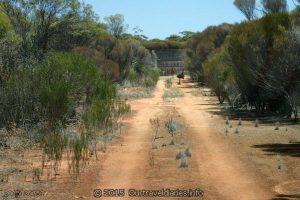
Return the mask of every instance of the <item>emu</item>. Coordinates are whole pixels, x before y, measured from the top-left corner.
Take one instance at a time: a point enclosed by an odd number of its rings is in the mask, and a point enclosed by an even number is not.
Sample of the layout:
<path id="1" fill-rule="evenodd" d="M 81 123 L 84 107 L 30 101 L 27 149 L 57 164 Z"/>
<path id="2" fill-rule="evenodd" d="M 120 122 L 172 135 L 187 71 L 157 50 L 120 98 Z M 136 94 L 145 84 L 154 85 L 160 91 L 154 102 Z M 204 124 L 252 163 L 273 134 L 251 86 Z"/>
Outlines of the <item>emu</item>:
<path id="1" fill-rule="evenodd" d="M 178 80 L 179 78 L 179 83 L 177 84 L 181 85 L 181 79 L 184 79 L 185 78 L 184 71 L 183 69 L 182 73 L 177 75 Z"/>

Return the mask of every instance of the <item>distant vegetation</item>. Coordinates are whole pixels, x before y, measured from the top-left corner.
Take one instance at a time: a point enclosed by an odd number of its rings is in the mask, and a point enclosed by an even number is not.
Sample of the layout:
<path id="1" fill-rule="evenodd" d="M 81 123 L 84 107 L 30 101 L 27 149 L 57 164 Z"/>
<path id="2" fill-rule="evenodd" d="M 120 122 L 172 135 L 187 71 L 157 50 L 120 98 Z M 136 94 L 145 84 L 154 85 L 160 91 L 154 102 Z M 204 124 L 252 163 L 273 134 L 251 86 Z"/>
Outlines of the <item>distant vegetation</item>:
<path id="1" fill-rule="evenodd" d="M 167 49 L 184 49 L 185 47 L 185 42 L 177 41 L 168 41 L 155 39 L 153 40 L 143 42 L 143 45 L 148 49 L 152 50 Z"/>
<path id="2" fill-rule="evenodd" d="M 280 0 L 272 1 L 264 0 L 261 2 L 263 6 L 262 17 L 258 19 L 255 10 L 256 2 L 252 0 L 236 0 L 234 3 L 239 10 L 243 12 L 248 20 L 239 24 L 233 25 L 222 24 L 222 25 L 208 28 L 202 32 L 196 34 L 189 39 L 187 43 L 187 54 L 186 65 L 190 72 L 193 79 L 199 82 L 204 82 L 213 88 L 219 99 L 221 104 L 226 100 L 231 104 L 234 109 L 239 109 L 243 108 L 252 109 L 259 113 L 269 112 L 283 116 L 297 118 L 298 110 L 300 103 L 300 58 L 299 13 L 298 8 L 290 13 L 287 12 L 287 5 L 285 0 Z"/>
<path id="3" fill-rule="evenodd" d="M 8 135 L 15 127 L 36 133 L 34 137 L 41 145 L 47 158 L 58 163 L 66 149 L 71 149 L 72 168 L 79 173 L 79 163 L 86 161 L 91 150 L 91 146 L 96 147 L 95 143 L 113 132 L 117 126 L 118 119 L 131 109 L 118 94 L 117 85 L 122 85 L 129 81 L 142 87 L 153 88 L 157 83 L 159 76 L 158 70 L 152 67 L 152 59 L 150 51 L 142 45 L 142 38 L 138 35 L 125 37 L 127 26 L 121 14 L 105 17 L 105 23 L 100 22 L 92 7 L 77 0 L 59 0 L 49 1 L 45 0 L 37 1 L 8 0 L 0 2 L 0 128 L 6 128 Z M 68 128 L 76 126 L 76 132 L 69 133 Z"/>
<path id="4" fill-rule="evenodd" d="M 144 41 L 143 44 L 146 48 L 151 50 L 170 49 L 185 49 L 186 47 L 186 42 L 196 33 L 189 31 L 183 31 L 185 32 L 181 32 L 178 36 L 174 34 L 166 38 L 165 40 L 155 39 Z"/>

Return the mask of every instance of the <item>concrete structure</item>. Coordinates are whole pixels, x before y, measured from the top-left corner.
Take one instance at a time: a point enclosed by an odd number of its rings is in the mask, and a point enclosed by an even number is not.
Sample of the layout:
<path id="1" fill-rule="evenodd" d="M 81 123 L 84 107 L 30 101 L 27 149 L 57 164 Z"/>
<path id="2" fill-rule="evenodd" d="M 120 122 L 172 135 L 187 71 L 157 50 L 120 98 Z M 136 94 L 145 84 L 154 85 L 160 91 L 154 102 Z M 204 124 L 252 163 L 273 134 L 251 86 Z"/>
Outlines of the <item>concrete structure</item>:
<path id="1" fill-rule="evenodd" d="M 156 62 L 157 67 L 161 69 L 162 76 L 163 75 L 169 75 L 182 73 L 183 69 L 184 69 L 184 65 L 185 51 L 181 49 L 163 49 L 161 50 L 154 50 L 154 52 L 157 58 L 157 64 Z"/>

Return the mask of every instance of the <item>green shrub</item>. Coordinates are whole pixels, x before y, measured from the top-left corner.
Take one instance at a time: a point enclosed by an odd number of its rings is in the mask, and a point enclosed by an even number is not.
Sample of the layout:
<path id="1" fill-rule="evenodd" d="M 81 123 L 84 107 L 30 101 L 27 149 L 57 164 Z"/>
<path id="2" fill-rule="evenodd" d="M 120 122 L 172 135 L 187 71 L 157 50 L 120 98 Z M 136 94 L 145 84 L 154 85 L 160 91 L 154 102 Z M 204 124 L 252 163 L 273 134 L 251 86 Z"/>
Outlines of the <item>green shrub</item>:
<path id="1" fill-rule="evenodd" d="M 227 46 L 225 43 L 222 48 L 217 52 L 213 52 L 203 64 L 202 67 L 203 67 L 203 71 L 205 78 L 205 80 L 212 89 L 213 89 L 217 96 L 220 103 L 223 104 L 225 100 L 226 99 L 230 100 L 230 95 L 232 95 L 230 91 L 233 89 L 236 89 L 235 85 L 236 85 L 234 80 L 232 67 L 230 67 L 228 63 L 229 57 L 227 50 Z"/>
<path id="2" fill-rule="evenodd" d="M 159 69 L 146 66 L 142 66 L 144 67 L 139 68 L 139 73 L 133 68 L 130 69 L 128 76 L 124 83 L 127 83 L 127 86 L 129 81 L 130 84 L 129 85 L 132 86 L 140 86 L 148 88 L 154 88 L 156 85 L 158 81 L 160 76 L 160 72 Z"/>
<path id="3" fill-rule="evenodd" d="M 129 70 L 129 73 L 127 79 L 131 84 L 137 84 L 139 80 L 139 78 L 137 73 L 133 68 Z"/>
<path id="4" fill-rule="evenodd" d="M 232 25 L 226 24 L 225 23 L 218 26 L 211 26 L 207 28 L 203 31 L 195 34 L 187 41 L 186 60 L 185 60 L 187 68 L 190 73 L 192 79 L 199 82 L 204 82 L 204 77 L 202 65 L 207 59 L 210 54 L 222 46 L 225 41 L 227 36 L 230 32 Z"/>
<path id="5" fill-rule="evenodd" d="M 113 126 L 117 121 L 117 119 L 129 110 L 129 106 L 123 101 L 117 100 L 117 92 L 115 84 L 111 81 L 107 79 L 101 74 L 99 69 L 94 63 L 75 53 L 52 53 L 39 65 L 34 69 L 34 83 L 37 87 L 36 98 L 36 106 L 38 113 L 40 122 L 43 123 L 41 144 L 45 153 L 50 160 L 60 161 L 63 153 L 66 148 L 72 149 L 71 154 L 72 167 L 76 173 L 79 173 L 79 164 L 87 160 L 88 156 L 90 141 L 95 141 L 99 138 L 99 134 L 107 133 L 113 130 Z M 64 134 L 70 119 L 75 119 L 80 125 L 76 134 Z"/>
<path id="6" fill-rule="evenodd" d="M 167 88 L 171 88 L 173 84 L 172 81 L 172 80 L 173 79 L 169 78 L 165 80 L 165 87 Z"/>
<path id="7" fill-rule="evenodd" d="M 63 134 L 59 132 L 48 132 L 48 133 L 44 135 L 42 142 L 43 150 L 44 148 L 44 153 L 52 160 L 59 161 L 62 159 L 62 155 L 64 150 L 67 146 L 68 142 L 68 138 Z"/>
<path id="8" fill-rule="evenodd" d="M 168 119 L 165 123 L 165 127 L 169 133 L 169 135 L 170 133 L 173 139 L 175 134 L 178 129 L 178 123 L 172 118 Z"/>
<path id="9" fill-rule="evenodd" d="M 8 127 L 12 124 L 16 124 L 18 126 L 24 125 L 26 123 L 34 123 L 37 119 L 37 109 L 36 102 L 37 94 L 36 96 L 37 90 L 36 86 L 32 81 L 34 77 L 32 71 L 29 69 L 22 68 L 17 70 L 12 74 L 0 83 L 0 127 Z"/>
<path id="10" fill-rule="evenodd" d="M 72 163 L 72 165 L 73 171 L 79 174 L 80 170 L 80 161 L 84 161 L 83 162 L 87 161 L 88 157 L 88 153 L 89 137 L 87 133 L 86 132 L 82 132 L 79 137 L 74 140 L 70 143 L 70 146 L 73 152 Z"/>
<path id="11" fill-rule="evenodd" d="M 0 4 L 0 38 L 4 37 L 5 34 L 10 30 L 12 30 L 12 27 L 11 22 L 9 18 L 5 13 L 5 11 L 4 13 Z"/>
<path id="12" fill-rule="evenodd" d="M 97 94 L 97 79 L 101 79 L 101 75 L 95 64 L 77 54 L 71 53 L 52 53 L 35 69 L 36 84 L 38 87 L 38 102 L 40 110 L 40 118 L 49 122 L 54 128 L 59 124 L 65 125 L 75 112 L 75 110 L 83 100 L 85 105 L 88 105 L 93 97 Z"/>
<path id="13" fill-rule="evenodd" d="M 156 84 L 156 83 L 153 79 L 149 78 L 146 78 L 144 81 L 143 85 L 148 88 L 154 87 Z"/>

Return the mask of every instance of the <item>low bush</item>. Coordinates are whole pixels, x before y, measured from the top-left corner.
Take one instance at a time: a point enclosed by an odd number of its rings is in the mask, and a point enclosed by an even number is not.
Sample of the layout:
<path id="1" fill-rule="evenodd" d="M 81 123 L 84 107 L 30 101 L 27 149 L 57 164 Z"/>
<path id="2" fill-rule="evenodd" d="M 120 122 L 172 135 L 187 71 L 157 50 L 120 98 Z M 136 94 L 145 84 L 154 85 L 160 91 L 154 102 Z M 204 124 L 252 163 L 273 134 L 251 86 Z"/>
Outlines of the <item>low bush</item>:
<path id="1" fill-rule="evenodd" d="M 123 85 L 128 85 L 136 87 L 140 87 L 153 88 L 155 87 L 158 81 L 160 76 L 160 72 L 158 68 L 148 67 L 149 66 L 145 66 L 139 69 L 141 71 L 137 72 L 134 68 L 131 68 L 128 75 L 126 80 L 125 80 Z"/>
<path id="2" fill-rule="evenodd" d="M 119 88 L 118 91 L 118 97 L 121 99 L 125 100 L 132 99 L 136 99 L 149 98 L 153 96 L 152 91 L 152 90 L 148 88 L 144 88 L 141 87 L 137 88 Z"/>
<path id="3" fill-rule="evenodd" d="M 179 88 L 175 87 L 172 88 L 164 91 L 163 98 L 165 99 L 170 98 L 174 98 L 183 97 L 184 95 L 184 94 Z"/>
<path id="4" fill-rule="evenodd" d="M 0 110 L 0 126 L 9 129 L 13 123 L 18 127 L 25 128 L 30 127 L 30 132 L 39 132 L 35 135 L 44 150 L 44 161 L 49 159 L 55 161 L 55 170 L 66 148 L 72 150 L 71 158 L 74 171 L 79 173 L 79 164 L 88 158 L 87 154 L 90 141 L 99 138 L 99 134 L 104 134 L 113 131 L 113 127 L 119 118 L 131 108 L 122 100 L 117 97 L 117 90 L 115 84 L 104 76 L 97 65 L 93 62 L 75 53 L 50 53 L 40 64 L 29 67 L 22 67 L 1 83 L 0 88 L 1 93 L 0 102 L 1 105 Z M 75 122 L 81 124 L 73 134 L 67 134 L 67 128 L 71 122 Z"/>
<path id="5" fill-rule="evenodd" d="M 165 80 L 165 87 L 167 88 L 171 88 L 173 84 L 172 82 L 172 78 L 169 78 Z"/>

